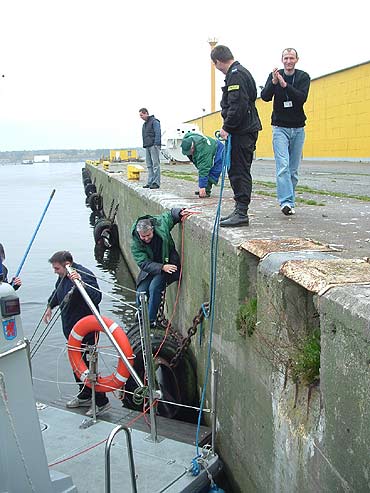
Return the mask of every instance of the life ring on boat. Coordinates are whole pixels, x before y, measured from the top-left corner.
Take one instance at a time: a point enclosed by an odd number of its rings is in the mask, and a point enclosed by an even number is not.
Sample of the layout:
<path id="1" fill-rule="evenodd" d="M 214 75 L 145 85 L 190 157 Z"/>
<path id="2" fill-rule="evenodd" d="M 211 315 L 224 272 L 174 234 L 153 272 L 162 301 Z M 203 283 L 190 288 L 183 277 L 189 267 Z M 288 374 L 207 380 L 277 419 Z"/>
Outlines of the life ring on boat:
<path id="1" fill-rule="evenodd" d="M 82 341 L 86 335 L 92 332 L 102 332 L 103 330 L 94 315 L 89 315 L 79 320 L 73 327 L 68 339 L 68 355 L 73 371 L 84 384 L 91 388 L 88 378 L 89 371 L 83 358 L 81 349 Z M 98 375 L 95 390 L 98 392 L 111 392 L 124 387 L 126 382 L 130 375 L 129 371 L 121 358 L 119 358 L 117 367 L 115 372 L 108 376 L 104 377 Z M 109 330 L 133 367 L 133 361 L 134 355 L 129 341 L 124 330 L 113 321 L 106 317 L 102 317 Z"/>

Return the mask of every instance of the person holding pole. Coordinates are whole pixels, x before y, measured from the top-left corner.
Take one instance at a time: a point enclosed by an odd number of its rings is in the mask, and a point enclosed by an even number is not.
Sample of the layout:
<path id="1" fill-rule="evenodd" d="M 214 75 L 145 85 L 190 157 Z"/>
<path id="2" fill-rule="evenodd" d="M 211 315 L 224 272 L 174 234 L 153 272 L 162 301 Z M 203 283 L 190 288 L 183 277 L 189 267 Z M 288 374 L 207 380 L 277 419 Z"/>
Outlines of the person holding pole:
<path id="1" fill-rule="evenodd" d="M 4 282 L 9 283 L 8 278 L 8 270 L 4 264 L 3 263 L 5 259 L 5 251 L 3 246 L 0 242 L 0 282 Z M 13 277 L 10 283 L 16 291 L 22 284 L 21 280 L 18 276 L 14 276 L 16 277 Z"/>
<path id="2" fill-rule="evenodd" d="M 52 255 L 49 261 L 58 277 L 54 290 L 48 300 L 48 304 L 43 319 L 45 323 L 50 323 L 53 308 L 59 305 L 61 313 L 63 332 L 67 340 L 75 324 L 82 318 L 91 314 L 91 310 L 76 287 L 73 281 L 77 279 L 84 283 L 86 291 L 97 309 L 102 297 L 95 275 L 89 270 L 83 266 L 74 262 L 70 251 L 58 251 Z M 90 407 L 86 414 L 87 416 L 92 417 L 93 413 L 91 396 L 92 394 L 91 388 L 83 385 L 79 378 L 74 374 L 75 380 L 79 385 L 80 391 L 78 395 L 66 403 L 66 408 Z M 100 392 L 96 392 L 96 416 L 108 410 L 111 406 L 105 393 Z M 98 333 L 91 332 L 82 340 L 82 346 L 93 345 L 97 343 Z M 71 274 L 68 274 L 66 267 L 68 265 L 75 269 Z M 88 367 L 86 350 L 83 355 L 83 359 Z"/>

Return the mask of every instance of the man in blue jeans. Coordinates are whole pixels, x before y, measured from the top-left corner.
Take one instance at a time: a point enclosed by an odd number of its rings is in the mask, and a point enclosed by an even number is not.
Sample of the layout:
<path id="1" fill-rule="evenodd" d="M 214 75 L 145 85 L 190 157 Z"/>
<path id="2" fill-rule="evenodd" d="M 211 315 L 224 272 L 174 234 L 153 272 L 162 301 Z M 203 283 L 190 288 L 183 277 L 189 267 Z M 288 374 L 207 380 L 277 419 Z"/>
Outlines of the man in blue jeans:
<path id="1" fill-rule="evenodd" d="M 306 118 L 303 107 L 307 99 L 310 85 L 310 76 L 305 72 L 294 68 L 298 60 L 298 53 L 294 48 L 285 48 L 282 53 L 283 69 L 274 68 L 267 81 L 261 93 L 261 98 L 265 101 L 273 101 L 272 123 L 273 129 L 273 145 L 276 167 L 277 196 L 283 214 L 290 216 L 295 214 L 295 191 L 298 180 L 298 170 L 301 159 L 305 135 L 304 129 Z"/>
<path id="2" fill-rule="evenodd" d="M 151 116 L 146 108 L 141 108 L 139 111 L 139 116 L 144 121 L 142 129 L 143 146 L 146 152 L 146 163 L 148 171 L 148 175 L 147 184 L 143 186 L 143 188 L 158 189 L 160 188 L 160 160 L 161 138 L 161 130 L 160 121 L 152 115 Z"/>
<path id="3" fill-rule="evenodd" d="M 132 236 L 131 251 L 135 261 L 139 267 L 140 271 L 137 280 L 137 304 L 139 307 L 139 292 L 146 292 L 149 299 L 148 304 L 149 317 L 151 325 L 155 325 L 157 314 L 161 299 L 161 295 L 166 286 L 179 279 L 180 271 L 180 258 L 175 246 L 171 233 L 172 228 L 178 223 L 187 217 L 190 213 L 187 209 L 181 208 L 172 208 L 171 211 L 165 211 L 162 215 L 152 216 L 148 215 L 140 217 L 133 225 L 132 230 Z"/>

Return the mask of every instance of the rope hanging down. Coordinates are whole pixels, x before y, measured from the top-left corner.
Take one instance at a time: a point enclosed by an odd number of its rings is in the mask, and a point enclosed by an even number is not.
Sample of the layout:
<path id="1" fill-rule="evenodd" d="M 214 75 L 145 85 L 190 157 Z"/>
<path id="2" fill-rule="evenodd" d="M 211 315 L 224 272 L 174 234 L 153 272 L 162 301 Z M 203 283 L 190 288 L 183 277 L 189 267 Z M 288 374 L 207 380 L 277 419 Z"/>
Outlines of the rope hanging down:
<path id="1" fill-rule="evenodd" d="M 213 228 L 211 244 L 211 255 L 210 278 L 210 299 L 208 311 L 204 310 L 203 311 L 206 317 L 210 319 L 208 350 L 207 361 L 205 373 L 205 378 L 201 398 L 200 408 L 198 416 L 198 421 L 196 435 L 196 456 L 193 460 L 193 464 L 201 457 L 199 450 L 199 438 L 201 419 L 204 406 L 209 373 L 211 361 L 211 355 L 213 334 L 215 310 L 216 294 L 217 268 L 218 247 L 219 229 L 223 193 L 226 174 L 230 167 L 231 157 L 231 134 L 226 141 L 222 164 L 221 182 L 219 198 Z M 194 470 L 195 474 L 197 470 L 195 466 Z"/>

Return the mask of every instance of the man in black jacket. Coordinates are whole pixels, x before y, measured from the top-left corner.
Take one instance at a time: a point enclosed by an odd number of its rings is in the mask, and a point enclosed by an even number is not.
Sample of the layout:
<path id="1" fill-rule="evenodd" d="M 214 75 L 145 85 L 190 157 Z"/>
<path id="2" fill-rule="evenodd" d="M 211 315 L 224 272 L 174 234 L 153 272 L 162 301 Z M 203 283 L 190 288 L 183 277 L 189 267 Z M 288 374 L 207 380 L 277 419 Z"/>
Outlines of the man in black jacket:
<path id="1" fill-rule="evenodd" d="M 225 80 L 225 85 L 222 89 L 223 93 L 221 103 L 221 113 L 223 120 L 223 125 L 220 132 L 221 138 L 226 139 L 231 135 L 231 164 L 228 174 L 234 194 L 235 209 L 228 217 L 221 218 L 220 227 L 249 226 L 249 220 L 247 212 L 251 198 L 252 184 L 252 179 L 250 171 L 259 131 L 262 127 L 255 104 L 257 93 L 256 85 L 251 73 L 235 60 L 229 48 L 219 44 L 211 51 L 211 58 L 216 68 L 226 75 Z"/>
<path id="2" fill-rule="evenodd" d="M 95 275 L 89 270 L 83 266 L 74 262 L 71 253 L 67 251 L 58 251 L 52 255 L 49 261 L 58 277 L 54 290 L 48 300 L 48 304 L 43 318 L 45 323 L 49 323 L 52 315 L 52 309 L 59 305 L 61 312 L 62 326 L 64 335 L 67 340 L 75 324 L 84 317 L 91 314 L 91 310 L 76 287 L 73 280 L 77 279 L 83 282 L 87 293 L 97 309 L 102 297 Z M 78 377 L 74 374 L 75 380 L 79 383 L 80 391 L 78 395 L 66 403 L 66 407 L 70 408 L 85 407 L 90 407 L 86 414 L 88 416 L 93 416 L 91 394 L 91 388 L 83 385 Z M 111 407 L 105 393 L 100 392 L 96 392 L 96 415 L 101 414 Z M 97 335 L 95 332 L 90 332 L 82 341 L 82 347 L 95 344 Z M 67 263 L 74 269 L 73 273 L 68 274 L 66 267 Z M 89 365 L 85 352 L 83 357 L 87 366 Z"/>
<path id="3" fill-rule="evenodd" d="M 157 189 L 160 188 L 160 159 L 159 154 L 161 146 L 161 132 L 160 121 L 153 116 L 155 115 L 149 115 L 147 108 L 141 108 L 139 111 L 140 118 L 144 120 L 142 130 L 143 146 L 146 151 L 146 163 L 148 171 L 148 178 L 147 183 L 143 188 Z"/>
<path id="4" fill-rule="evenodd" d="M 297 51 L 293 48 L 285 48 L 282 53 L 283 69 L 274 68 L 270 74 L 261 93 L 261 98 L 265 101 L 273 101 L 272 123 L 273 129 L 273 144 L 276 166 L 277 197 L 283 214 L 290 216 L 295 214 L 295 190 L 298 180 L 298 170 L 301 159 L 305 135 L 304 129 L 306 117 L 304 112 L 303 106 L 307 99 L 310 85 L 310 76 L 305 72 L 295 69 L 298 58 Z"/>

